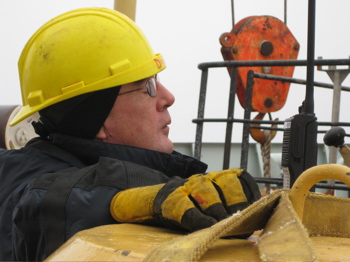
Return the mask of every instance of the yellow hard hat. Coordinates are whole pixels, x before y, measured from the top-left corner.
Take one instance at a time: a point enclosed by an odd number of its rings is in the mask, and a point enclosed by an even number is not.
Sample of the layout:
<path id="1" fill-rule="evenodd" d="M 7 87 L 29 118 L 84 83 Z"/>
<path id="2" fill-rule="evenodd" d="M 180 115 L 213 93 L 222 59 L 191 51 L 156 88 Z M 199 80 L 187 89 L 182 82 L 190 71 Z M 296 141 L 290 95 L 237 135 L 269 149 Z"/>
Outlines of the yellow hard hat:
<path id="1" fill-rule="evenodd" d="M 155 54 L 145 36 L 136 24 L 126 16 L 119 12 L 104 8 L 83 8 L 64 13 L 44 24 L 29 40 L 23 50 L 18 63 L 23 106 L 9 125 L 14 125 L 34 113 L 51 105 L 85 93 L 104 89 L 129 83 L 155 75 L 166 67 L 161 54 Z"/>

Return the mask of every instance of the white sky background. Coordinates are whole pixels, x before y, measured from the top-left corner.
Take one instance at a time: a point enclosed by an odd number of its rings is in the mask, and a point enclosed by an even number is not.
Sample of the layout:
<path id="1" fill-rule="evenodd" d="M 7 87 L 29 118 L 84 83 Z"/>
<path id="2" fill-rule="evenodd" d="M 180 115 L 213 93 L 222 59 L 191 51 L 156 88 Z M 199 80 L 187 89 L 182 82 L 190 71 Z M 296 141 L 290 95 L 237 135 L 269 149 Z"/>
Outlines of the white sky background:
<path id="1" fill-rule="evenodd" d="M 160 74 L 161 82 L 176 96 L 176 102 L 170 109 L 173 121 L 170 136 L 174 142 L 194 142 L 196 125 L 191 122 L 197 115 L 201 71 L 197 67 L 199 63 L 206 62 L 222 61 L 219 38 L 222 33 L 232 31 L 231 0 L 138 0 L 136 21 L 148 38 L 155 52 L 163 54 L 168 68 Z M 21 104 L 19 81 L 17 73 L 17 61 L 26 42 L 39 27 L 50 19 L 66 11 L 78 8 L 95 6 L 113 8 L 114 0 L 0 0 L 0 30 L 1 34 L 0 49 L 0 105 Z M 316 34 L 315 57 L 321 56 L 326 59 L 348 58 L 350 54 L 350 33 L 348 33 L 350 4 L 350 0 L 316 0 Z M 223 118 L 227 116 L 229 77 L 225 68 L 209 70 L 208 98 L 206 102 L 205 117 L 216 118 Z M 308 0 L 289 0 L 287 8 L 287 26 L 299 42 L 301 47 L 298 59 L 307 59 L 307 18 Z M 252 15 L 270 15 L 284 20 L 284 0 L 235 0 L 235 22 Z M 283 120 L 298 113 L 298 109 L 305 97 L 305 87 L 301 85 L 291 85 L 286 105 L 280 111 L 272 113 L 272 117 Z M 321 88 L 315 88 L 315 111 L 318 121 L 330 121 L 332 108 L 332 90 Z M 225 135 L 225 124 L 221 123 L 205 123 L 203 142 L 223 142 Z M 340 121 L 350 121 L 348 104 L 350 92 L 342 92 Z M 326 72 L 315 71 L 315 81 L 332 83 Z M 240 142 L 242 137 L 240 124 L 234 124 L 234 142 Z M 297 67 L 293 77 L 306 79 L 306 67 Z M 235 118 L 243 118 L 243 110 L 236 99 Z M 344 86 L 350 87 L 350 76 L 343 81 Z M 273 140 L 277 142 L 282 142 L 282 132 Z M 323 135 L 319 135 L 319 142 L 322 142 Z M 324 131 L 328 127 L 319 127 Z M 253 112 L 252 117 L 257 114 Z"/>

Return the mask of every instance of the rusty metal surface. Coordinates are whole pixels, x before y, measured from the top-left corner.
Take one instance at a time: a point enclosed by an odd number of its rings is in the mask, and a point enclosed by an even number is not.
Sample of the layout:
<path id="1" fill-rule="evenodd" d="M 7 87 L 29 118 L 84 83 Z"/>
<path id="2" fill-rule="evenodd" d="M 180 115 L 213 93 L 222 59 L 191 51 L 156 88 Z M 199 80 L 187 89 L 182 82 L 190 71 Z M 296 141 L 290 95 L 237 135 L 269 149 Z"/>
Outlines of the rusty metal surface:
<path id="1" fill-rule="evenodd" d="M 266 143 L 267 139 L 263 131 L 259 129 L 256 128 L 252 129 L 251 127 L 250 132 L 250 133 L 253 139 L 257 142 L 261 144 L 262 144 Z M 254 120 L 263 120 L 265 113 L 258 113 L 254 118 Z M 271 141 L 276 135 L 277 131 L 273 129 L 271 131 Z M 277 128 L 277 124 L 273 124 L 272 127 L 273 128 Z M 260 124 L 253 124 L 253 123 L 250 125 L 255 126 L 260 126 Z M 276 118 L 275 121 L 278 121 L 278 118 Z"/>
<path id="2" fill-rule="evenodd" d="M 233 60 L 238 61 L 261 60 L 259 61 L 270 60 L 293 60 L 297 58 L 299 50 L 299 44 L 285 24 L 277 18 L 270 16 L 252 16 L 244 19 L 237 23 L 231 32 L 222 34 L 220 38 L 220 42 L 222 46 L 221 52 L 225 61 Z M 289 90 L 290 83 L 274 81 L 270 81 L 262 79 L 256 79 L 252 96 L 252 111 L 256 111 L 264 113 L 277 111 L 283 107 L 286 101 Z M 266 73 L 279 76 L 292 77 L 294 70 L 294 66 L 265 66 L 263 67 L 244 67 L 238 68 L 237 89 L 237 95 L 242 106 L 245 107 L 245 91 L 247 83 L 246 77 L 249 70 L 259 73 Z M 229 72 L 232 69 L 228 68 Z"/>

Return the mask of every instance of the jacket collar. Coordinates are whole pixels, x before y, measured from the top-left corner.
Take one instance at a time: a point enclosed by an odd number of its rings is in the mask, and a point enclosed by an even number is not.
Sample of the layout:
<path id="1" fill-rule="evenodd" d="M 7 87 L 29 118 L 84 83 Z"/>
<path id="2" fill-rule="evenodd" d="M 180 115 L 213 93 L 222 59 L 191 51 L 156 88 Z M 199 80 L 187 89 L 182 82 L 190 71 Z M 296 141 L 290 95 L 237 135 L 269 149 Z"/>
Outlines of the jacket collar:
<path id="1" fill-rule="evenodd" d="M 206 164 L 192 157 L 180 154 L 181 153 L 175 151 L 170 154 L 160 152 L 146 149 L 122 145 L 113 144 L 91 140 L 72 137 L 54 132 L 51 137 L 51 143 L 75 156 L 87 165 L 91 165 L 97 163 L 100 157 L 106 157 L 119 159 L 119 160 L 132 162 L 141 165 L 160 171 L 170 177 L 175 176 L 186 178 L 194 174 L 205 172 L 207 168 Z"/>

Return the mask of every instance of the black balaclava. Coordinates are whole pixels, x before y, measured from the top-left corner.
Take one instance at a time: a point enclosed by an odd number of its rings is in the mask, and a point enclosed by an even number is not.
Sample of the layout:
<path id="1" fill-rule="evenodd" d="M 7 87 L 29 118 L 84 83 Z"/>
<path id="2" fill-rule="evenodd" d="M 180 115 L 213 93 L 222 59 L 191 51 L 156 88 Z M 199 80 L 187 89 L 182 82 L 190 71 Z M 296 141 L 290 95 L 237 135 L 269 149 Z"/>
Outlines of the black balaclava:
<path id="1" fill-rule="evenodd" d="M 90 139 L 94 139 L 100 129 L 108 116 L 115 102 L 121 87 L 122 86 L 118 86 L 80 95 L 60 102 L 59 102 L 41 110 L 39 112 L 40 117 L 38 122 L 32 122 L 35 132 L 43 138 L 48 138 L 51 134 L 55 132 L 75 137 Z"/>

